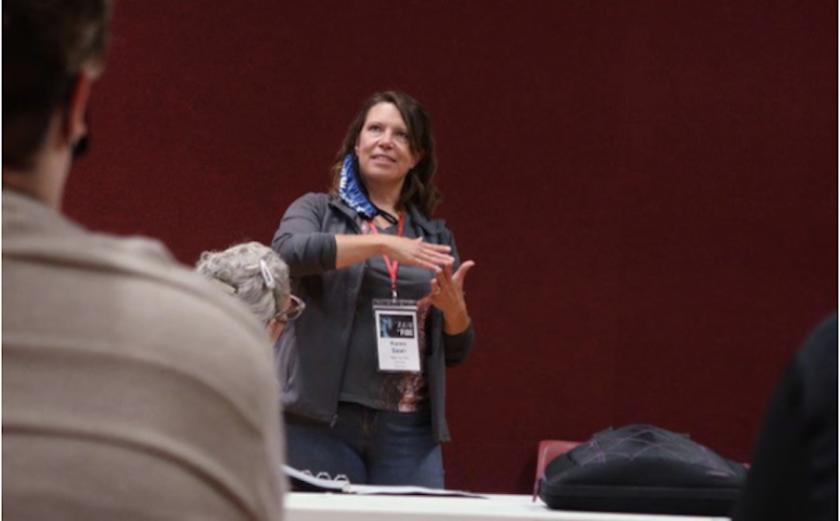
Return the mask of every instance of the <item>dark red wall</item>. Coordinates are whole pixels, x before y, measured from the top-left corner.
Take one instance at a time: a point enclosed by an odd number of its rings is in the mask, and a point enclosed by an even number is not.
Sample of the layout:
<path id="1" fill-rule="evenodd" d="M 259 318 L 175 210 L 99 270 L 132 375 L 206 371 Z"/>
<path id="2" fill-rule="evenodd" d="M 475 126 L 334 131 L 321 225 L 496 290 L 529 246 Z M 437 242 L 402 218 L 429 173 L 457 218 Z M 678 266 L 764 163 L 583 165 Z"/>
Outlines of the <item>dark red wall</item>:
<path id="1" fill-rule="evenodd" d="M 280 2 L 268 1 L 190 2 L 122 0 L 117 6 L 109 67 L 96 92 L 92 110 L 93 150 L 70 177 L 66 206 L 69 213 L 93 228 L 161 237 L 183 262 L 192 263 L 201 251 L 252 238 L 268 243 L 286 206 L 303 192 L 323 190 L 338 142 L 362 100 L 375 90 L 400 87 L 420 99 L 433 115 L 439 145 L 440 185 L 447 197 L 439 212 L 456 232 L 462 255 L 478 262 L 468 281 L 469 304 L 480 337 L 469 363 L 449 372 L 449 413 L 455 440 L 445 448 L 449 487 L 524 493 L 530 486 L 538 439 L 582 439 L 608 426 L 647 421 L 685 433 L 735 459 L 747 459 L 767 396 L 781 369 L 810 327 L 837 306 L 837 6 L 835 1 L 450 1 Z"/>

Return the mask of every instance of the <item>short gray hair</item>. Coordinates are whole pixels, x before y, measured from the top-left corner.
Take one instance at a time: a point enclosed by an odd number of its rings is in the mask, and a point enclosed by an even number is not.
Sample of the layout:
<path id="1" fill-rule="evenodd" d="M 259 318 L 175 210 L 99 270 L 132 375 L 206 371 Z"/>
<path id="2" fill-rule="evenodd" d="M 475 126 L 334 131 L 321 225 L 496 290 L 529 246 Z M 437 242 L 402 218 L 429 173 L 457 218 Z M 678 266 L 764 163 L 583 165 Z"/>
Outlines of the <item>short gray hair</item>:
<path id="1" fill-rule="evenodd" d="M 206 251 L 202 253 L 196 266 L 196 272 L 216 282 L 230 293 L 235 294 L 244 302 L 261 321 L 267 323 L 282 310 L 281 306 L 287 301 L 290 295 L 289 274 L 287 265 L 273 250 L 258 242 L 248 242 L 232 246 L 222 252 Z"/>

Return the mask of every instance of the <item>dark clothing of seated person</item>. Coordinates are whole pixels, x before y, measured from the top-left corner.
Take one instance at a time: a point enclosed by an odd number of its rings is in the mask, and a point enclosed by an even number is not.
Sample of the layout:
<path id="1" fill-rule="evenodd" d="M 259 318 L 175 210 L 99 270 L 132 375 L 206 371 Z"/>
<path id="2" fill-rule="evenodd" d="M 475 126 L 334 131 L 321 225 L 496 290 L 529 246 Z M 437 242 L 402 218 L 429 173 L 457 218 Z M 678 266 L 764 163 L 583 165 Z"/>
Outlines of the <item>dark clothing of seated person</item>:
<path id="1" fill-rule="evenodd" d="M 837 520 L 838 514 L 838 352 L 837 319 L 836 314 L 817 327 L 790 363 L 774 392 L 759 436 L 744 492 L 733 517 L 733 521 L 820 521 Z"/>

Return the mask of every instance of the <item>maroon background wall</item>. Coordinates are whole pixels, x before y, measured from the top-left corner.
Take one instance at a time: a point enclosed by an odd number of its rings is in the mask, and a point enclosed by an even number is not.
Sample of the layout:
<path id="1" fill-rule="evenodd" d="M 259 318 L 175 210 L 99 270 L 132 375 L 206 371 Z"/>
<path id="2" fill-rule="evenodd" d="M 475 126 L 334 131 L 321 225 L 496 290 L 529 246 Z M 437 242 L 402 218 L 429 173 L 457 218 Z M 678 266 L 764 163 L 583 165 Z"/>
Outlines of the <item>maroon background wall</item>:
<path id="1" fill-rule="evenodd" d="M 837 306 L 837 7 L 834 1 L 543 1 L 187 2 L 122 0 L 117 6 L 109 67 L 96 92 L 92 110 L 93 150 L 70 177 L 66 211 L 93 228 L 161 237 L 183 262 L 193 263 L 200 251 L 252 238 L 268 243 L 288 203 L 305 192 L 323 190 L 337 144 L 362 100 L 375 90 L 400 87 L 420 99 L 433 114 L 439 145 L 440 185 L 447 197 L 439 212 L 455 231 L 464 257 L 478 261 L 466 284 L 479 339 L 470 362 L 449 372 L 449 414 L 455 439 L 445 450 L 449 486 L 484 491 L 527 491 L 532 476 L 537 441 L 546 438 L 582 439 L 605 426 L 645 421 L 683 432 L 733 458 L 747 460 L 767 396 L 784 364 L 812 325 Z"/>

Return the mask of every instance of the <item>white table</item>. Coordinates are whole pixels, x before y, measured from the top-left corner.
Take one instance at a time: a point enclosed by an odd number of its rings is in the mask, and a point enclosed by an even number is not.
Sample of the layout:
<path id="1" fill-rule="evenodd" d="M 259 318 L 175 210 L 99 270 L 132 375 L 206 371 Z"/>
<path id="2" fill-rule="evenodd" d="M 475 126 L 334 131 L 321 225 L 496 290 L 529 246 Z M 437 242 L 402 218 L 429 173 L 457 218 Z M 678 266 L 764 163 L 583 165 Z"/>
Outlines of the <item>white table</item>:
<path id="1" fill-rule="evenodd" d="M 512 520 L 597 521 L 729 521 L 724 517 L 673 516 L 667 515 L 599 513 L 591 513 L 549 510 L 538 498 L 533 504 L 529 495 L 488 495 L 486 499 L 451 497 L 397 496 L 306 493 L 294 492 L 286 495 L 284 499 L 286 507 L 285 516 L 286 521 L 381 521 L 385 520 L 428 521 Z"/>

